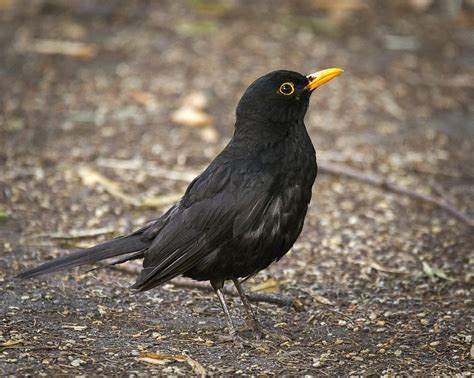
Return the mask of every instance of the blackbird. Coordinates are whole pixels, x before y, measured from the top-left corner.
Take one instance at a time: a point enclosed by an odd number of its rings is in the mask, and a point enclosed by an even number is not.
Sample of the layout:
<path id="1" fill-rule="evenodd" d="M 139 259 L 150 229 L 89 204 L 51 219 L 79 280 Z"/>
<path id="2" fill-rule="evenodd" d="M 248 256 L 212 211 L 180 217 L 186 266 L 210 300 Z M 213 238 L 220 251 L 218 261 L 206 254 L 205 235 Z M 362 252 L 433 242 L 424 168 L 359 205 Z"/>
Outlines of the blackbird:
<path id="1" fill-rule="evenodd" d="M 181 200 L 160 217 L 134 232 L 86 249 L 75 251 L 23 272 L 18 277 L 24 279 L 121 256 L 114 264 L 143 257 L 143 268 L 132 288 L 141 291 L 149 290 L 180 275 L 201 281 L 209 280 L 220 301 L 230 333 L 236 333 L 222 290 L 225 280 L 233 280 L 253 328 L 258 332 L 263 332 L 242 287 L 242 281 L 254 275 L 287 253 L 298 237 L 302 229 L 317 172 L 315 150 L 305 128 L 304 119 L 312 91 L 341 73 L 342 69 L 330 68 L 305 76 L 293 71 L 281 70 L 272 72 L 259 78 L 248 87 L 237 106 L 234 135 L 228 144 L 200 175 L 191 182 Z"/>

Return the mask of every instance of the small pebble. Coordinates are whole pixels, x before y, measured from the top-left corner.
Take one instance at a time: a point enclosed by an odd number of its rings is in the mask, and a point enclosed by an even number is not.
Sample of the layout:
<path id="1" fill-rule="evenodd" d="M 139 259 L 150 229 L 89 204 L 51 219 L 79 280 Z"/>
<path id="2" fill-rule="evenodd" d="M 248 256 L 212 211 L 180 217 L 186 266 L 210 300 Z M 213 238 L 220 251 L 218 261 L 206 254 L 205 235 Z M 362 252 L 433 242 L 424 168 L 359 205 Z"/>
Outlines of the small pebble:
<path id="1" fill-rule="evenodd" d="M 75 367 L 77 367 L 84 363 L 84 361 L 80 359 L 75 359 L 71 361 L 71 365 Z"/>

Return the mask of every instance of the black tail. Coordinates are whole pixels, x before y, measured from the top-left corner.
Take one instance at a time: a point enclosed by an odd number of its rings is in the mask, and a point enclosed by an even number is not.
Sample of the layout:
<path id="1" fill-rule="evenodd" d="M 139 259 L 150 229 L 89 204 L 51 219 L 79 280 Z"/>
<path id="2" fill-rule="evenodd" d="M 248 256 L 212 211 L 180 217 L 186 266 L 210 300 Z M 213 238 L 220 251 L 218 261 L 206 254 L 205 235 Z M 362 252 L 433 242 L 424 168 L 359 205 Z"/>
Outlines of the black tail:
<path id="1" fill-rule="evenodd" d="M 148 244 L 141 240 L 141 233 L 135 233 L 130 235 L 120 237 L 87 249 L 79 250 L 73 252 L 67 255 L 62 256 L 19 274 L 16 278 L 26 279 L 55 272 L 63 269 L 75 267 L 96 262 L 118 256 L 129 254 L 131 259 L 138 258 L 140 251 L 144 254 Z M 121 259 L 121 263 L 129 259 L 126 257 Z"/>

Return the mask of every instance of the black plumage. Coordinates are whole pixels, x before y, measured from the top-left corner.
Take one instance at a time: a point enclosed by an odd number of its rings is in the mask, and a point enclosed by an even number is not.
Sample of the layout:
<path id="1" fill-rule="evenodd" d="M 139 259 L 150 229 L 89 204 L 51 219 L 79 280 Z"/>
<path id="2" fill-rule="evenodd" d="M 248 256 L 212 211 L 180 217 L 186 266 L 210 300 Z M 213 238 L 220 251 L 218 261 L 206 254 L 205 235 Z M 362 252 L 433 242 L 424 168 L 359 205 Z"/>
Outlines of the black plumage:
<path id="1" fill-rule="evenodd" d="M 276 71 L 259 78 L 246 90 L 237 107 L 234 136 L 225 148 L 210 164 L 205 171 L 192 181 L 181 200 L 158 219 L 129 235 L 120 237 L 88 249 L 80 250 L 48 262 L 20 274 L 19 278 L 29 278 L 114 257 L 121 256 L 120 262 L 143 257 L 143 269 L 132 288 L 143 291 L 162 284 L 179 275 L 198 280 L 209 280 L 218 295 L 225 312 L 229 328 L 234 329 L 221 289 L 226 280 L 233 280 L 248 312 L 252 317 L 256 327 L 260 330 L 239 280 L 253 275 L 281 258 L 293 245 L 302 229 L 317 172 L 315 151 L 305 128 L 304 119 L 312 91 L 343 71 L 338 69 L 330 69 L 306 76 L 290 71 Z"/>

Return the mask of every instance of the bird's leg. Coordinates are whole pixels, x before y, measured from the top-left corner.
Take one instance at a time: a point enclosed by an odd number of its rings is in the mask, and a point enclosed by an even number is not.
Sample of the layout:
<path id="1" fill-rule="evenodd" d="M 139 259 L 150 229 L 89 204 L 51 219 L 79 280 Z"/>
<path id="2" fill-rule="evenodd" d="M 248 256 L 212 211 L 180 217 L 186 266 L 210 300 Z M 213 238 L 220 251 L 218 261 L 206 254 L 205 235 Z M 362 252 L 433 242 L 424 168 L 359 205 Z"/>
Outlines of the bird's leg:
<path id="1" fill-rule="evenodd" d="M 232 336 L 236 334 L 236 330 L 234 325 L 228 308 L 222 290 L 224 282 L 225 281 L 211 281 L 211 284 L 213 288 L 219 299 L 221 305 L 224 312 L 227 325 L 229 329 L 229 332 Z"/>
<path id="2" fill-rule="evenodd" d="M 252 323 L 253 328 L 257 335 L 255 335 L 259 338 L 264 335 L 264 331 L 262 326 L 260 324 L 249 300 L 244 291 L 243 287 L 241 283 L 238 279 L 234 279 L 233 281 L 236 288 L 241 299 L 248 317 Z"/>

